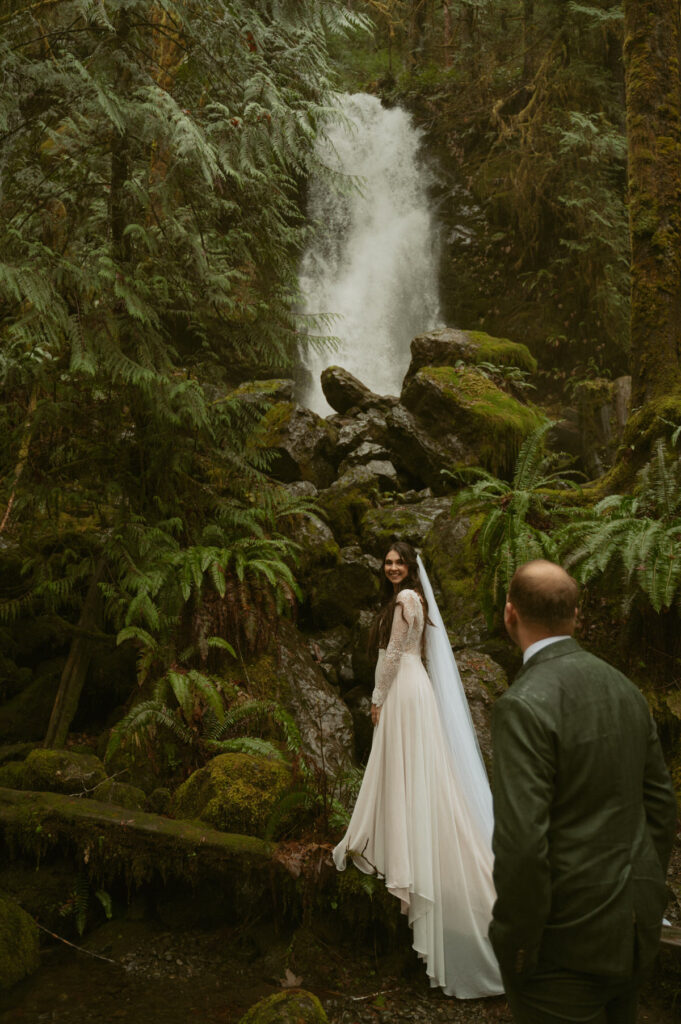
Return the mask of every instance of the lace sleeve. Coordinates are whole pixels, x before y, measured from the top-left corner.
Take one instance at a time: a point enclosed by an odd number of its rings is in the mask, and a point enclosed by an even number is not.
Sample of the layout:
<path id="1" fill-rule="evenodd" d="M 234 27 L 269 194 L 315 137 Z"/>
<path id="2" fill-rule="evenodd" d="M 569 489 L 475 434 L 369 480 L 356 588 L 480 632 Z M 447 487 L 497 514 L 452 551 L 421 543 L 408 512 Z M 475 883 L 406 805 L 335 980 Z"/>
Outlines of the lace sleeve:
<path id="1" fill-rule="evenodd" d="M 381 671 L 377 675 L 375 687 L 372 694 L 372 703 L 377 706 L 382 706 L 398 670 L 401 657 L 404 651 L 407 640 L 412 627 L 416 621 L 421 606 L 419 597 L 414 590 L 404 590 L 397 596 L 390 637 L 382 664 Z"/>

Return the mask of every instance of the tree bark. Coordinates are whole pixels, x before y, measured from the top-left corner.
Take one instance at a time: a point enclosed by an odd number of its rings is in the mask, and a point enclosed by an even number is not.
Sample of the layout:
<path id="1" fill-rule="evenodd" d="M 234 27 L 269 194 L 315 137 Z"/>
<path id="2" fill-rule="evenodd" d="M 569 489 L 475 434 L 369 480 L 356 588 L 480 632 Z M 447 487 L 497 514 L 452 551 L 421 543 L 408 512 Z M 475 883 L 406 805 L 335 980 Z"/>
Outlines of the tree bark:
<path id="1" fill-rule="evenodd" d="M 677 0 L 624 0 L 625 28 L 624 54 L 629 170 L 629 215 L 632 255 L 631 369 L 633 406 L 639 406 L 681 389 L 681 77 L 680 72 L 681 6 Z"/>
<path id="2" fill-rule="evenodd" d="M 49 748 L 61 748 L 65 744 L 71 724 L 75 715 L 91 658 L 94 642 L 90 636 L 97 630 L 100 607 L 99 583 L 103 574 L 104 560 L 100 559 L 90 583 L 78 623 L 78 633 L 73 639 L 67 660 L 61 675 L 60 684 L 55 700 L 43 746 Z"/>

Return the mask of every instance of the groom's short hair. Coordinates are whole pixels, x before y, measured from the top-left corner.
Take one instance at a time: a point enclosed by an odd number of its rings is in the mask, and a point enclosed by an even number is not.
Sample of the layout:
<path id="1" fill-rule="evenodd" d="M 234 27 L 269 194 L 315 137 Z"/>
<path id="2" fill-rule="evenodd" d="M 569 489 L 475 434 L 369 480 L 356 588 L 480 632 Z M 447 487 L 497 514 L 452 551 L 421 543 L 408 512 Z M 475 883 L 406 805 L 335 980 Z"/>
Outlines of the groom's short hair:
<path id="1" fill-rule="evenodd" d="M 538 559 L 525 563 L 516 570 L 510 584 L 508 599 L 524 622 L 536 627 L 541 627 L 554 634 L 572 631 L 579 594 L 578 584 L 563 568 L 556 564 L 542 559 Z"/>

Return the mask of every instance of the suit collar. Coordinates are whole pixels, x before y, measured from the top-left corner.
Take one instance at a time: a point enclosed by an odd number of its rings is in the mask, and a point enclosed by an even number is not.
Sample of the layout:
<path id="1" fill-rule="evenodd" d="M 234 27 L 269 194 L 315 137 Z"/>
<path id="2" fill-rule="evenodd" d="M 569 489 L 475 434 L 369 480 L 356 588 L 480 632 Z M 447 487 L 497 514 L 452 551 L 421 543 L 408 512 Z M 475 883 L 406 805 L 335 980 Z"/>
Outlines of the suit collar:
<path id="1" fill-rule="evenodd" d="M 555 642 L 541 649 L 531 657 L 528 660 L 521 668 L 515 677 L 514 682 L 518 681 L 529 669 L 541 663 L 547 662 L 556 658 L 579 651 L 582 649 L 576 640 L 570 637 L 566 639 Z"/>

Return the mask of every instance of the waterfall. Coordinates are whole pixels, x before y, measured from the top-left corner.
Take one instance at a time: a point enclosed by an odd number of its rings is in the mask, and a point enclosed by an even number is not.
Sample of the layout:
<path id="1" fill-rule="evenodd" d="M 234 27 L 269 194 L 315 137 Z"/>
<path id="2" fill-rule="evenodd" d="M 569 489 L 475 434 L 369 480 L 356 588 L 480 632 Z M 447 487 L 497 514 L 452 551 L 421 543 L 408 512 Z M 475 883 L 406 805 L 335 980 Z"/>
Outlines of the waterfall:
<path id="1" fill-rule="evenodd" d="M 328 365 L 341 365 L 378 394 L 398 394 L 410 359 L 409 342 L 417 334 L 436 326 L 438 319 L 437 244 L 428 201 L 429 173 L 420 158 L 421 133 L 415 128 L 407 112 L 399 108 L 385 109 L 376 97 L 366 94 L 339 96 L 339 106 L 346 120 L 331 127 L 325 140 L 320 141 L 318 155 L 325 164 L 359 187 L 340 190 L 321 177 L 311 182 L 308 204 L 309 218 L 324 225 L 302 260 L 300 282 L 307 314 L 330 314 L 337 317 L 328 332 L 340 339 L 338 348 L 316 352 L 307 350 L 303 360 L 306 372 L 300 395 L 302 403 L 324 415 L 330 411 L 320 387 L 320 372 Z"/>

